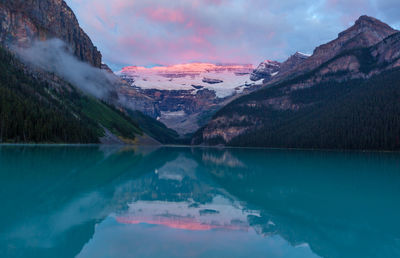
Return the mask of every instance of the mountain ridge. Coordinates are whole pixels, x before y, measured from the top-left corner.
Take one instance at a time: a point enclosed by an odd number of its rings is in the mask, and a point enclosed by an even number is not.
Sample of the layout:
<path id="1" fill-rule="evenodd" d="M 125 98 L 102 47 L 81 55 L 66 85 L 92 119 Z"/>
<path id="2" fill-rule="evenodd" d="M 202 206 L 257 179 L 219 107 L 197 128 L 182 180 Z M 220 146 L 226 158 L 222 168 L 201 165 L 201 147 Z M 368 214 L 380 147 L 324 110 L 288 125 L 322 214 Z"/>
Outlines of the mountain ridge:
<path id="1" fill-rule="evenodd" d="M 270 84 L 283 80 L 289 79 L 311 71 L 317 68 L 342 52 L 357 48 L 371 47 L 384 39 L 398 31 L 392 28 L 388 25 L 372 17 L 363 14 L 359 19 L 357 19 L 353 26 L 338 34 L 337 38 L 327 43 L 321 45 L 316 48 L 311 56 L 301 63 L 301 66 L 297 65 L 276 76 L 275 80 L 271 81 Z"/>
<path id="2" fill-rule="evenodd" d="M 329 135 L 336 137 L 331 132 L 334 128 L 325 127 L 332 111 L 326 108 L 337 105 L 328 99 L 333 98 L 340 104 L 346 98 L 354 105 L 353 110 L 359 110 L 361 103 L 360 96 L 365 96 L 368 100 L 375 91 L 382 90 L 386 94 L 393 90 L 393 94 L 397 94 L 395 86 L 389 84 L 398 76 L 397 70 L 400 65 L 399 57 L 400 33 L 392 29 L 388 30 L 386 26 L 379 22 L 379 27 L 384 26 L 384 32 L 374 33 L 375 28 L 362 35 L 358 34 L 347 39 L 348 35 L 353 33 L 359 25 L 368 22 L 367 26 L 363 25 L 361 31 L 370 27 L 371 22 L 376 23 L 376 19 L 362 16 L 354 25 L 343 33 L 339 33 L 339 38 L 317 48 L 313 55 L 293 70 L 304 71 L 299 74 L 294 74 L 266 83 L 263 88 L 246 96 L 237 99 L 221 109 L 205 127 L 198 131 L 193 139 L 192 143 L 220 144 L 239 146 L 321 148 L 355 148 L 388 149 L 399 148 L 397 144 L 389 145 L 385 139 L 386 145 L 373 144 L 365 139 L 365 147 L 360 143 L 353 143 L 360 139 L 360 135 L 355 135 L 353 140 L 347 140 L 347 145 L 342 142 L 346 138 L 340 139 L 340 131 L 336 133 L 338 140 L 337 145 L 310 139 L 302 141 L 301 136 L 293 131 L 297 128 L 307 128 L 307 124 L 312 124 L 316 127 L 308 130 L 316 134 L 317 139 Z M 334 56 L 323 64 L 318 63 L 323 59 L 319 55 L 322 49 L 338 42 L 347 42 L 355 38 L 357 42 L 338 49 L 333 49 Z M 373 127 L 361 128 L 346 117 L 351 116 L 357 117 L 364 113 L 355 114 L 349 108 L 343 115 L 345 125 L 336 130 L 349 130 L 354 127 L 364 131 L 368 135 L 373 135 Z M 376 105 L 381 108 L 390 110 L 387 105 L 397 106 L 387 94 L 382 96 L 388 98 L 388 103 L 370 101 L 370 105 Z M 278 131 L 282 127 L 287 132 L 293 132 L 295 138 Z M 389 138 L 393 138 L 393 131 L 381 133 Z M 375 35 L 369 41 L 360 40 L 371 34 Z M 362 118 L 371 123 L 377 118 L 374 114 L 370 119 Z M 374 85 L 380 82 L 376 78 L 381 78 L 382 89 Z M 361 85 L 366 85 L 367 93 L 363 94 Z M 383 123 L 389 123 L 391 118 L 381 114 L 386 119 Z M 353 94 L 354 100 L 349 100 L 346 94 Z M 308 115 L 306 110 L 315 113 L 315 117 Z M 309 132 L 298 130 L 303 132 L 305 138 Z M 383 35 L 389 35 L 378 42 Z M 393 123 L 394 128 L 400 125 Z M 314 59 L 315 63 L 304 65 L 313 61 Z M 321 111 L 326 109 L 326 115 Z M 324 55 L 331 56 L 332 52 Z M 345 86 L 352 85 L 353 89 Z M 341 111 L 340 106 L 335 107 Z M 381 138 L 375 135 L 375 139 Z M 311 67 L 315 69 L 307 70 Z"/>

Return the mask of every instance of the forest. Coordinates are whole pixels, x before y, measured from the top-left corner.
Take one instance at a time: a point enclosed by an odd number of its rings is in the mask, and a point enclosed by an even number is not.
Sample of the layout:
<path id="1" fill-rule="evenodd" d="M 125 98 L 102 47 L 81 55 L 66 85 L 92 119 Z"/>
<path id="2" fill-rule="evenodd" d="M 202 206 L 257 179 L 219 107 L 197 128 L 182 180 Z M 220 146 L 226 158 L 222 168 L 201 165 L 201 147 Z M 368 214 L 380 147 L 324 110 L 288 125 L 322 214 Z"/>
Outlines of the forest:
<path id="1" fill-rule="evenodd" d="M 244 115 L 244 113 L 251 117 L 257 117 L 261 121 L 257 129 L 248 132 L 233 139 L 228 145 L 235 146 L 245 146 L 291 148 L 345 149 L 396 150 L 400 149 L 400 70 L 393 70 L 381 74 L 367 80 L 351 80 L 340 83 L 334 81 L 317 85 L 313 87 L 291 92 L 290 97 L 293 103 L 305 106 L 297 111 L 279 111 L 268 108 L 260 109 L 242 106 L 242 110 L 234 110 Z M 263 94 L 272 95 L 272 91 L 265 90 Z M 221 114 L 229 112 L 231 110 L 221 110 Z"/>

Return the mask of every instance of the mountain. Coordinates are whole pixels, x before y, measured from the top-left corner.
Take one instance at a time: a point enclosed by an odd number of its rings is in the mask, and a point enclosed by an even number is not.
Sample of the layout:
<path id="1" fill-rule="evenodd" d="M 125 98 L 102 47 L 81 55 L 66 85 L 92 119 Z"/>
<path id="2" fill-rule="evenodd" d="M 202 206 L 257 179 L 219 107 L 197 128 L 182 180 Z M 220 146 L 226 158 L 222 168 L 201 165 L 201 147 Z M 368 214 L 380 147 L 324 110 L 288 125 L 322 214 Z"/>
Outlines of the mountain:
<path id="1" fill-rule="evenodd" d="M 162 122 L 182 135 L 193 133 L 203 125 L 211 116 L 215 111 L 239 95 L 250 92 L 258 88 L 261 82 L 251 82 L 250 75 L 254 69 L 252 65 L 221 64 L 199 63 L 192 63 L 190 64 L 182 64 L 149 68 L 132 66 L 124 68 L 116 74 L 130 85 L 124 85 L 117 90 L 125 100 L 126 104 L 133 109 L 137 109 L 150 116 Z"/>
<path id="2" fill-rule="evenodd" d="M 0 100 L 0 142 L 17 143 L 21 142 L 38 143 L 96 143 L 119 144 L 125 143 L 154 144 L 165 141 L 169 143 L 174 142 L 176 133 L 164 126 L 159 122 L 138 112 L 128 112 L 119 97 L 116 89 L 125 83 L 112 73 L 108 66 L 102 63 L 102 56 L 85 32 L 80 27 L 75 15 L 65 2 L 61 0 L 0 0 L 0 65 L 1 69 L 0 74 Z"/>
<path id="3" fill-rule="evenodd" d="M 322 45 L 316 48 L 310 57 L 299 65 L 292 66 L 292 69 L 288 69 L 281 73 L 277 76 L 275 82 L 284 79 L 288 79 L 285 77 L 293 78 L 302 74 L 312 71 L 337 56 L 344 52 L 359 48 L 371 47 L 397 31 L 386 24 L 372 17 L 363 15 L 357 20 L 354 25 L 339 34 L 337 39 Z"/>
<path id="4" fill-rule="evenodd" d="M 339 34 L 337 39 L 317 48 L 312 55 L 300 64 L 280 74 L 264 85 L 262 89 L 235 100 L 220 110 L 207 125 L 197 132 L 192 142 L 196 144 L 223 144 L 235 146 L 279 147 L 302 148 L 363 149 L 386 149 L 391 150 L 400 148 L 399 134 L 400 130 L 400 123 L 397 118 L 400 108 L 397 96 L 400 94 L 400 33 L 374 18 L 363 16 L 356 21 L 354 26 Z"/>

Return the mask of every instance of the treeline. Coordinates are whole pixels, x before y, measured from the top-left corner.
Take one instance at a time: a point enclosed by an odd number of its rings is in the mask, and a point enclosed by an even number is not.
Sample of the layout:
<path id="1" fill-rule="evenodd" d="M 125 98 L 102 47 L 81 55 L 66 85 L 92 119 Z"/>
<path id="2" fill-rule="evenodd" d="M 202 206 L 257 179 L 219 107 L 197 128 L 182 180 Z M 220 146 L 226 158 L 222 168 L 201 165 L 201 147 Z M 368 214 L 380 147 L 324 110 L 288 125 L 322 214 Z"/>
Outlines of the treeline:
<path id="1" fill-rule="evenodd" d="M 236 105 L 231 108 L 224 110 L 218 115 L 227 114 L 233 111 L 258 119 L 260 122 L 256 130 L 250 131 L 233 139 L 228 145 L 237 146 L 299 148 L 350 149 L 400 150 L 400 70 L 394 70 L 374 77 L 368 80 L 356 80 L 340 83 L 334 82 L 317 85 L 311 88 L 294 91 L 290 96 L 293 104 L 310 105 L 297 111 L 278 111 L 270 109 L 254 108 Z M 267 90 L 262 94 L 268 94 Z"/>

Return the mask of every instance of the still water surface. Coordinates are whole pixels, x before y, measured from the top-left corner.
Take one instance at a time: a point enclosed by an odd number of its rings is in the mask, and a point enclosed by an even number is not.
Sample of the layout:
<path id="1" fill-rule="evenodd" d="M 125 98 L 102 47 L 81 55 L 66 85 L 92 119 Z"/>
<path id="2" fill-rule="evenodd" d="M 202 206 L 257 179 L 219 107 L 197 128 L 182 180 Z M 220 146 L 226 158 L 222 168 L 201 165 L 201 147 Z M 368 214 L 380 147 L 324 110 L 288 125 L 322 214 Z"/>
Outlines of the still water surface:
<path id="1" fill-rule="evenodd" d="M 400 153 L 368 153 L 238 149 L 162 148 L 119 148 L 92 146 L 0 146 L 0 257 L 234 257 L 400 257 Z"/>

